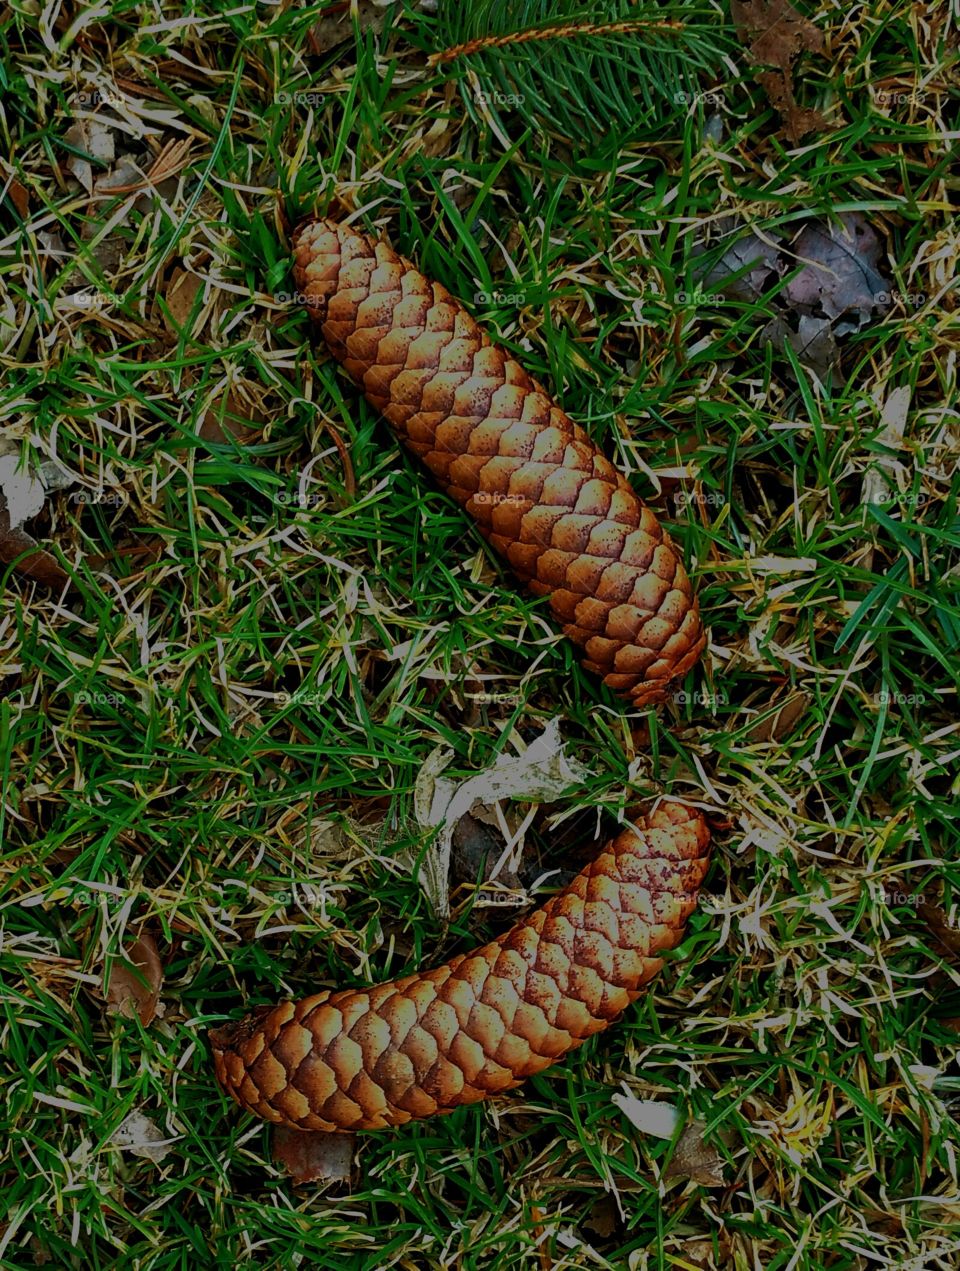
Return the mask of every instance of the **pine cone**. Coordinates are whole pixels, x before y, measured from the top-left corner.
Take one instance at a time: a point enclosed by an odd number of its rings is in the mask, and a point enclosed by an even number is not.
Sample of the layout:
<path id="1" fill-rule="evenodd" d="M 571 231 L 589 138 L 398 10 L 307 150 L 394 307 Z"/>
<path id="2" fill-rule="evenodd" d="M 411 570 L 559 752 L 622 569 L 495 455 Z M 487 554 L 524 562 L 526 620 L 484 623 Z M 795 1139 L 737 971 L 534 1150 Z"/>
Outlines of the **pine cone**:
<path id="1" fill-rule="evenodd" d="M 672 541 L 623 476 L 515 360 L 493 343 L 459 302 L 384 244 L 341 224 L 320 220 L 303 225 L 294 239 L 296 285 L 330 349 L 368 399 L 437 478 L 443 489 L 472 515 L 482 533 L 535 595 L 546 597 L 565 634 L 585 651 L 584 665 L 639 708 L 663 700 L 669 684 L 695 664 L 706 641 L 691 584 Z"/>
<path id="2" fill-rule="evenodd" d="M 658 954 L 678 944 L 708 865 L 709 832 L 700 814 L 674 802 L 665 802 L 634 829 L 624 829 L 568 887 L 497 940 L 432 970 L 367 989 L 320 993 L 296 1003 L 286 1002 L 211 1033 L 216 1075 L 223 1086 L 245 1109 L 267 1120 L 303 1130 L 369 1130 L 449 1111 L 511 1088 L 550 1065 L 615 1019 L 660 969 Z"/>

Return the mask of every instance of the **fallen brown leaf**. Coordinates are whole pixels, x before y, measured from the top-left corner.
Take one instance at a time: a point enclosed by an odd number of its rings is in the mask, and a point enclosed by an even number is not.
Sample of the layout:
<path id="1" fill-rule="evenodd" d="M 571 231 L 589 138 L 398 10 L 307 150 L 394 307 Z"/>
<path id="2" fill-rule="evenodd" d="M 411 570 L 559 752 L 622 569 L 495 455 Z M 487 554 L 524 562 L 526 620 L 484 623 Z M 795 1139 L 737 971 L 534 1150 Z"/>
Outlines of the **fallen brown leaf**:
<path id="1" fill-rule="evenodd" d="M 924 901 L 917 906 L 917 914 L 922 919 L 932 934 L 955 963 L 960 961 L 960 930 L 951 925 L 947 914 L 941 906 Z"/>
<path id="2" fill-rule="evenodd" d="M 197 334 L 192 329 L 188 329 L 194 310 L 195 299 L 204 286 L 202 278 L 177 266 L 173 272 L 165 290 L 166 309 L 162 315 L 163 324 L 172 335 L 178 336 L 182 333 L 188 336 Z"/>
<path id="3" fill-rule="evenodd" d="M 725 1182 L 723 1171 L 725 1164 L 724 1157 L 716 1148 L 706 1142 L 703 1136 L 706 1126 L 704 1122 L 696 1120 L 689 1123 L 682 1132 L 664 1174 L 665 1178 L 685 1178 L 707 1187 L 722 1187 Z"/>
<path id="4" fill-rule="evenodd" d="M 10 179 L 7 191 L 7 195 L 22 219 L 27 220 L 29 213 L 29 193 L 25 186 L 15 176 Z"/>
<path id="5" fill-rule="evenodd" d="M 845 213 L 835 220 L 816 220 L 805 224 L 792 248 L 796 261 L 804 266 L 785 286 L 783 296 L 790 307 L 799 314 L 822 315 L 831 320 L 837 334 L 860 330 L 868 323 L 875 310 L 887 307 L 887 284 L 878 271 L 882 243 L 877 233 L 860 213 Z"/>
<path id="6" fill-rule="evenodd" d="M 770 343 L 780 352 L 791 349 L 799 362 L 825 383 L 830 372 L 839 367 L 841 350 L 837 338 L 860 330 L 887 312 L 893 303 L 888 284 L 879 272 L 883 240 L 861 213 L 848 213 L 829 221 L 817 217 L 806 221 L 790 244 L 769 230 L 762 234 L 733 218 L 722 218 L 709 232 L 722 243 L 731 240 L 718 261 L 707 270 L 703 265 L 696 273 L 698 286 L 741 302 L 755 302 L 773 288 L 779 278 L 791 277 L 770 302 L 773 315 L 760 332 L 760 343 Z M 694 257 L 704 257 L 708 244 L 703 238 L 694 245 Z"/>
<path id="7" fill-rule="evenodd" d="M 163 968 L 155 941 L 149 933 L 142 933 L 135 941 L 125 947 L 123 960 L 117 958 L 110 967 L 107 1000 L 109 1013 L 132 1017 L 137 1014 L 144 1027 L 148 1026 L 156 1016 L 163 979 Z"/>
<path id="8" fill-rule="evenodd" d="M 200 438 L 217 443 L 229 443 L 232 439 L 244 444 L 260 434 L 265 418 L 264 414 L 256 404 L 243 398 L 238 392 L 230 388 L 223 403 L 218 403 L 207 410 L 199 431 Z"/>
<path id="9" fill-rule="evenodd" d="M 762 719 L 747 732 L 747 739 L 753 742 L 779 741 L 790 735 L 796 723 L 804 713 L 810 701 L 810 694 L 801 690 L 792 694 L 785 699 L 774 714 Z"/>
<path id="10" fill-rule="evenodd" d="M 318 55 L 324 54 L 343 43 L 353 38 L 352 11 L 355 7 L 358 25 L 361 32 L 369 30 L 379 32 L 384 24 L 386 13 L 383 3 L 377 4 L 372 0 L 355 0 L 355 6 L 348 0 L 342 3 L 331 5 L 311 28 L 308 37 L 312 52 Z"/>
<path id="11" fill-rule="evenodd" d="M 793 350 L 798 362 L 812 372 L 822 385 L 827 382 L 828 375 L 840 367 L 840 351 L 829 319 L 804 314 L 799 317 L 796 331 L 784 318 L 778 316 L 765 325 L 760 334 L 760 342 L 771 344 L 782 353 L 788 346 Z"/>
<path id="12" fill-rule="evenodd" d="M 761 66 L 776 68 L 758 73 L 758 80 L 783 120 L 787 135 L 794 144 L 806 134 L 827 127 L 827 121 L 818 111 L 801 107 L 796 102 L 793 83 L 793 63 L 802 52 L 825 53 L 823 34 L 786 0 L 731 0 L 731 15 L 748 43 L 748 50 L 753 60 Z"/>
<path id="13" fill-rule="evenodd" d="M 274 1160 L 285 1167 L 295 1184 L 303 1184 L 319 1180 L 343 1182 L 350 1179 L 355 1139 L 354 1134 L 300 1131 L 284 1126 L 277 1126 L 274 1130 L 272 1145 Z"/>
<path id="14" fill-rule="evenodd" d="M 735 218 L 729 217 L 716 227 L 715 232 L 721 240 L 728 238 L 732 240 L 717 263 L 705 274 L 698 277 L 698 282 L 706 291 L 716 287 L 726 296 L 746 302 L 754 302 L 762 297 L 781 274 L 779 236 L 767 233 L 763 238 L 755 231 L 737 223 Z M 694 248 L 695 255 L 701 255 L 705 249 L 702 240 Z"/>
<path id="15" fill-rule="evenodd" d="M 5 564 L 13 564 L 17 572 L 52 588 L 67 586 L 71 580 L 54 556 L 40 547 L 34 538 L 22 528 L 22 523 L 33 518 L 42 509 L 44 493 L 42 483 L 30 472 L 20 471 L 18 460 L 10 455 L 4 455 L 3 483 L 0 487 L 0 560 Z"/>
<path id="16" fill-rule="evenodd" d="M 54 556 L 40 547 L 32 537 L 20 528 L 9 529 L 9 520 L 4 505 L 0 509 L 0 561 L 6 564 L 17 563 L 13 566 L 17 572 L 51 588 L 69 585 L 71 580 Z"/>
<path id="17" fill-rule="evenodd" d="M 615 1232 L 622 1223 L 616 1202 L 612 1196 L 604 1195 L 597 1200 L 592 1207 L 588 1216 L 584 1221 L 584 1225 L 603 1238 L 607 1238 Z"/>

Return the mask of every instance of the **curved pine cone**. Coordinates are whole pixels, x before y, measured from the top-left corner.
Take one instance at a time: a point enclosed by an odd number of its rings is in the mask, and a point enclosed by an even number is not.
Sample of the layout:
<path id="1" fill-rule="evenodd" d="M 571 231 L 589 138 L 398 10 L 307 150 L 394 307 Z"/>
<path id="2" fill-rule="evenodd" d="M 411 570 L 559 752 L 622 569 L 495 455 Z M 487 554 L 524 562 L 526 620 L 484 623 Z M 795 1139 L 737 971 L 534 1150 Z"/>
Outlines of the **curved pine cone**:
<path id="1" fill-rule="evenodd" d="M 624 829 L 569 886 L 498 939 L 437 968 L 368 989 L 321 993 L 294 1004 L 287 1002 L 211 1033 L 216 1073 L 223 1087 L 245 1108 L 262 1118 L 303 1130 L 374 1130 L 445 1112 L 511 1088 L 550 1065 L 615 1019 L 660 969 L 659 953 L 678 945 L 708 865 L 709 834 L 702 815 L 678 803 L 664 802 L 633 829 Z"/>
<path id="2" fill-rule="evenodd" d="M 343 225 L 319 219 L 301 227 L 294 239 L 296 286 L 329 347 L 370 401 L 455 500 L 470 513 L 487 539 L 534 594 L 546 597 L 565 634 L 585 651 L 584 665 L 639 708 L 662 700 L 670 683 L 695 665 L 706 641 L 689 578 L 670 538 L 625 479 L 528 373 L 489 337 L 456 299 L 386 245 Z"/>

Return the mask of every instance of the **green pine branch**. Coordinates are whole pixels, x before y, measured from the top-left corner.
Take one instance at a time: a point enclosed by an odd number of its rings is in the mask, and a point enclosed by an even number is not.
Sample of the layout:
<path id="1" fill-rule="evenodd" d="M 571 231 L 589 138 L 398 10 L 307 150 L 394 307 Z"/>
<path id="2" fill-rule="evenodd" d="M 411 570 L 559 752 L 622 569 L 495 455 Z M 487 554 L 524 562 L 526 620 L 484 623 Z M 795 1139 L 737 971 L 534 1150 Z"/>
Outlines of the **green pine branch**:
<path id="1" fill-rule="evenodd" d="M 601 129 L 647 121 L 695 90 L 698 74 L 716 74 L 725 51 L 735 44 L 721 11 L 706 0 L 682 0 L 655 6 L 622 0 L 600 0 L 590 5 L 567 0 L 473 0 L 467 3 L 442 3 L 432 26 L 430 65 L 473 80 L 485 109 L 496 115 L 514 108 L 534 126 L 583 138 L 585 122 Z"/>

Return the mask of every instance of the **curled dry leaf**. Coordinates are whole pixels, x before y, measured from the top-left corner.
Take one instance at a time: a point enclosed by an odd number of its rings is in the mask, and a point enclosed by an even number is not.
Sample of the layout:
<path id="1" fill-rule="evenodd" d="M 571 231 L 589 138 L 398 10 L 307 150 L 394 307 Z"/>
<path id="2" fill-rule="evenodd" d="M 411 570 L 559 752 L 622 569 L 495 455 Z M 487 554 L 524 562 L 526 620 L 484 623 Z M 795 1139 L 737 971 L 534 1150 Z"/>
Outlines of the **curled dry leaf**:
<path id="1" fill-rule="evenodd" d="M 192 328 L 203 306 L 196 303 L 198 294 L 203 290 L 204 283 L 202 278 L 177 266 L 173 271 L 165 291 L 165 308 L 162 314 L 163 324 L 172 335 L 191 337 L 198 333 Z"/>
<path id="2" fill-rule="evenodd" d="M 148 932 L 124 948 L 124 958 L 115 960 L 110 968 L 107 998 L 109 1013 L 132 1017 L 136 1014 L 145 1028 L 156 1018 L 163 978 L 163 968 L 155 941 Z"/>
<path id="3" fill-rule="evenodd" d="M 664 1179 L 687 1179 L 706 1187 L 721 1187 L 725 1185 L 724 1170 L 725 1161 L 721 1153 L 705 1140 L 706 1123 L 700 1120 L 694 1120 L 685 1127 L 675 1147 L 664 1173 Z"/>
<path id="4" fill-rule="evenodd" d="M 169 1154 L 170 1145 L 177 1140 L 167 1138 L 154 1122 L 139 1111 L 133 1111 L 122 1123 L 115 1132 L 110 1141 L 111 1145 L 158 1164 Z"/>
<path id="5" fill-rule="evenodd" d="M 704 1140 L 706 1125 L 703 1121 L 693 1120 L 686 1125 L 680 1135 L 664 1174 L 664 1178 L 687 1178 L 706 1186 L 716 1187 L 724 1185 L 723 1170 L 724 1160 L 720 1153 Z M 666 1140 L 672 1139 L 682 1119 L 680 1111 L 673 1105 L 665 1101 L 638 1099 L 623 1082 L 623 1093 L 617 1092 L 611 1095 L 611 1100 L 624 1114 L 635 1128 L 646 1134 Z"/>
<path id="6" fill-rule="evenodd" d="M 350 1179 L 355 1140 L 354 1134 L 301 1131 L 282 1125 L 274 1127 L 272 1146 L 274 1160 L 286 1169 L 295 1184 L 303 1184 L 319 1180 L 343 1182 Z"/>
<path id="7" fill-rule="evenodd" d="M 438 828 L 437 836 L 424 858 L 420 874 L 421 884 L 440 917 L 449 915 L 449 867 L 453 832 L 460 819 L 478 803 L 489 806 L 501 799 L 510 798 L 549 803 L 566 795 L 573 785 L 582 783 L 588 774 L 583 766 L 566 754 L 559 732 L 559 722 L 555 717 L 521 755 L 503 754 L 487 770 L 476 774 L 458 785 L 440 775 L 452 758 L 452 752 L 439 747 L 425 761 L 414 789 L 414 805 L 419 824 L 426 829 Z"/>
<path id="8" fill-rule="evenodd" d="M 883 244 L 874 229 L 860 213 L 845 213 L 835 220 L 815 220 L 804 225 L 792 249 L 797 263 L 804 266 L 784 287 L 784 297 L 789 307 L 798 313 L 829 318 L 837 335 L 860 330 L 868 323 L 875 312 L 889 307 L 888 285 L 878 271 Z"/>
<path id="9" fill-rule="evenodd" d="M 708 272 L 699 274 L 699 282 L 706 291 L 715 287 L 728 297 L 748 303 L 753 303 L 761 299 L 780 276 L 781 247 L 779 236 L 767 232 L 762 236 L 753 229 L 744 232 L 744 227 L 735 225 L 733 218 L 724 218 L 724 224 L 718 227 L 725 238 L 729 234 L 733 240 L 716 263 Z M 705 248 L 702 242 L 694 247 L 694 255 L 702 255 Z"/>
<path id="10" fill-rule="evenodd" d="M 90 160 L 96 161 L 98 173 L 106 163 L 113 163 L 115 155 L 114 133 L 101 119 L 94 117 L 86 117 L 75 122 L 64 135 L 64 141 L 84 154 L 69 156 L 65 165 L 89 195 L 94 190 L 94 167 Z"/>
<path id="11" fill-rule="evenodd" d="M 811 371 L 821 383 L 825 383 L 830 373 L 840 366 L 840 354 L 829 319 L 801 315 L 795 331 L 783 318 L 777 317 L 764 327 L 760 336 L 761 343 L 770 343 L 781 353 L 788 347 L 793 351 L 799 363 Z"/>
<path id="12" fill-rule="evenodd" d="M 758 80 L 782 118 L 787 136 L 796 144 L 805 134 L 827 127 L 827 121 L 818 111 L 798 106 L 794 95 L 793 64 L 802 52 L 824 54 L 823 34 L 786 0 L 731 0 L 731 13 L 752 58 L 757 64 L 771 69 L 758 72 Z"/>
<path id="13" fill-rule="evenodd" d="M 841 361 L 837 338 L 862 329 L 891 309 L 891 295 L 879 269 L 883 244 L 878 234 L 860 213 L 849 213 L 829 222 L 816 218 L 805 223 L 790 243 L 768 229 L 762 233 L 726 218 L 714 228 L 731 241 L 713 267 L 697 271 L 698 285 L 752 305 L 773 289 L 780 278 L 789 279 L 771 299 L 770 306 L 776 312 L 760 333 L 760 343 L 770 343 L 781 353 L 789 347 L 799 361 L 823 383 Z M 702 241 L 694 246 L 694 256 L 702 256 L 707 249 Z"/>

